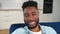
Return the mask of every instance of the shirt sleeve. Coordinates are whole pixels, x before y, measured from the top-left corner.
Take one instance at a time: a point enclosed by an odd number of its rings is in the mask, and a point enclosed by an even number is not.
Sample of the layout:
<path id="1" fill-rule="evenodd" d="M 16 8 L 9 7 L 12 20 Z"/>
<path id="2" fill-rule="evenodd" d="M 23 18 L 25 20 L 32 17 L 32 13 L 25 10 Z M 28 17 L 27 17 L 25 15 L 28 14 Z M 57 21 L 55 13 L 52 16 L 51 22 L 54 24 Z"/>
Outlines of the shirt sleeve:
<path id="1" fill-rule="evenodd" d="M 51 34 L 57 34 L 57 33 L 51 26 L 50 29 Z"/>
<path id="2" fill-rule="evenodd" d="M 49 34 L 57 34 L 57 32 L 51 27 L 47 27 L 46 29 L 46 33 Z"/>
<path id="3" fill-rule="evenodd" d="M 23 28 L 19 28 L 17 29 L 12 33 L 10 34 L 26 34 L 25 30 Z"/>

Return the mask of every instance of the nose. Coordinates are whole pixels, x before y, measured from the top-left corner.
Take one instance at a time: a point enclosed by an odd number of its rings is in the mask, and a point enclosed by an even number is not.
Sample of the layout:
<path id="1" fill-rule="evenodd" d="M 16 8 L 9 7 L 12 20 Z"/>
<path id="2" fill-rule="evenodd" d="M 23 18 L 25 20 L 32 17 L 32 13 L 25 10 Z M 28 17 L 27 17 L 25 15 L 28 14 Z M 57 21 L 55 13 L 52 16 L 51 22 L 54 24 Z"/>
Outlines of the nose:
<path id="1" fill-rule="evenodd" d="M 29 18 L 29 20 L 33 20 L 34 19 L 33 15 L 30 15 Z"/>

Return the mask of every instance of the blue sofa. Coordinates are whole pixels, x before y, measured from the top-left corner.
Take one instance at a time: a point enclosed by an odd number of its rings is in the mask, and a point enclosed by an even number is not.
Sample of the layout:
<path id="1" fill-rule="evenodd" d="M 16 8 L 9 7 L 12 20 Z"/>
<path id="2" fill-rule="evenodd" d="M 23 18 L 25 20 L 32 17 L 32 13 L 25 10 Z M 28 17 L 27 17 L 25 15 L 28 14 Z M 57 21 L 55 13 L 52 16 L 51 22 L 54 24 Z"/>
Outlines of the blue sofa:
<path id="1" fill-rule="evenodd" d="M 38 23 L 41 25 L 49 26 L 55 29 L 58 34 L 60 34 L 60 22 L 51 22 L 47 23 Z M 18 28 L 26 26 L 26 25 L 22 23 L 17 23 L 19 24 L 12 24 L 10 27 L 9 34 L 10 34 Z"/>

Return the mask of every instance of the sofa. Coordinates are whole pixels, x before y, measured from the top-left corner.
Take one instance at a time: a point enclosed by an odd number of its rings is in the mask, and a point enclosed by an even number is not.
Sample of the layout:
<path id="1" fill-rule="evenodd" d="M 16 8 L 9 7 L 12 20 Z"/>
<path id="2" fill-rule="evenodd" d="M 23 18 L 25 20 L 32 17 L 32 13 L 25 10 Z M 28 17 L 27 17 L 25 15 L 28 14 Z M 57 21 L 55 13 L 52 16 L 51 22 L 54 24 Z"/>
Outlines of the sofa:
<path id="1" fill-rule="evenodd" d="M 45 22 L 47 23 L 43 22 L 38 23 L 41 25 L 53 27 L 52 28 L 58 33 L 56 34 L 60 34 L 60 22 Z M 18 28 L 26 26 L 26 24 L 22 23 L 19 23 L 15 24 L 11 24 L 9 31 L 9 34 L 10 34 L 16 30 Z"/>

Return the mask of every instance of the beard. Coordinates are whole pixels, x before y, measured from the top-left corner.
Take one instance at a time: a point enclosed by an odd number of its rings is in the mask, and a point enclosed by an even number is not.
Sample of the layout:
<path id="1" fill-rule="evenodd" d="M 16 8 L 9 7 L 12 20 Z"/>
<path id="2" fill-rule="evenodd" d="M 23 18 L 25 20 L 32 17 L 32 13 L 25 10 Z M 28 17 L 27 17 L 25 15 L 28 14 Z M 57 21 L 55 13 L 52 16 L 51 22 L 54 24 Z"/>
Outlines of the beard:
<path id="1" fill-rule="evenodd" d="M 28 21 L 29 20 L 25 21 L 24 19 L 26 25 L 27 25 L 29 29 L 33 29 L 36 28 L 39 22 L 39 18 L 38 20 L 34 20 Z M 34 24 L 32 25 L 29 23 L 34 22 Z"/>

